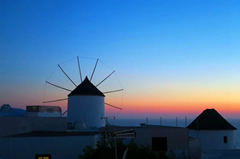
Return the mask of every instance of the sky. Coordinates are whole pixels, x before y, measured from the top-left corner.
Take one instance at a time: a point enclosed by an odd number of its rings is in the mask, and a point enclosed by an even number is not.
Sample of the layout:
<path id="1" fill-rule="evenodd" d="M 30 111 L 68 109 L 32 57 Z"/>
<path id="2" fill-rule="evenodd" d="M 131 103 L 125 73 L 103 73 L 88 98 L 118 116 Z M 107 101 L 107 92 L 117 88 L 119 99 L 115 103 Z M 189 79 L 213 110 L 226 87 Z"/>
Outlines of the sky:
<path id="1" fill-rule="evenodd" d="M 0 105 L 9 103 L 12 107 L 25 109 L 26 105 L 43 105 L 44 100 L 54 98 L 67 98 L 68 93 L 56 88 L 52 88 L 44 82 L 49 81 L 74 89 L 73 85 L 65 76 L 57 66 L 59 64 L 79 85 L 80 81 L 77 62 L 77 55 L 85 72 L 84 76 L 91 76 L 96 60 L 100 59 L 92 81 L 95 85 L 113 71 L 117 71 L 98 89 L 105 91 L 124 88 L 125 91 L 106 95 L 105 102 L 121 107 L 121 111 L 106 107 L 106 113 L 121 118 L 155 118 L 162 117 L 166 118 L 177 117 L 197 117 L 203 110 L 214 108 L 226 118 L 238 118 L 240 114 L 240 45 L 240 1 L 231 1 L 220 0 L 216 1 L 198 0 L 194 1 L 186 0 L 163 0 L 151 1 L 137 0 L 133 1 L 117 0 L 102 0 L 63 1 L 51 0 L 33 1 L 23 0 L 15 1 L 1 0 L 0 5 L 0 58 Z M 48 103 L 44 105 L 57 105 L 62 107 L 63 111 L 67 109 L 67 101 Z"/>

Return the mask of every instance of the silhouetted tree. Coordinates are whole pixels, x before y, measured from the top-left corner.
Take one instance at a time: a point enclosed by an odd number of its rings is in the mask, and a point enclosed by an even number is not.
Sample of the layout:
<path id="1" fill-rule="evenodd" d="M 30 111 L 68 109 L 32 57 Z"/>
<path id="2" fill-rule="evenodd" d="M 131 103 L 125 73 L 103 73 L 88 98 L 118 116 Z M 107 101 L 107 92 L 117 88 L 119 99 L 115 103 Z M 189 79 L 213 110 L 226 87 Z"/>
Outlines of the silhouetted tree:
<path id="1" fill-rule="evenodd" d="M 124 152 L 128 146 L 127 159 L 173 159 L 165 154 L 164 152 L 155 152 L 149 149 L 148 147 L 144 146 L 139 146 L 136 144 L 132 143 L 128 145 L 125 145 L 120 142 L 118 143 L 117 144 L 117 149 L 118 159 L 122 159 Z M 83 151 L 84 154 L 79 156 L 79 159 L 100 159 L 98 158 L 105 159 L 114 159 L 115 157 L 115 151 L 114 147 L 110 148 L 106 144 L 98 142 L 97 145 L 97 147 L 98 148 L 94 149 L 90 146 L 86 146 L 84 150 Z"/>

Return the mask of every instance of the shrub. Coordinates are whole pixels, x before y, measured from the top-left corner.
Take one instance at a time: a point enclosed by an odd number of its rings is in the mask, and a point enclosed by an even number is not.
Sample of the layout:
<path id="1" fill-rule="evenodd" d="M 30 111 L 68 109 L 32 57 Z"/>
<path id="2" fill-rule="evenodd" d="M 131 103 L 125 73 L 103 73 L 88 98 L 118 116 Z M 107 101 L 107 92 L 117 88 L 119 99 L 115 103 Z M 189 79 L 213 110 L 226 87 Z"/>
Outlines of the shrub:
<path id="1" fill-rule="evenodd" d="M 171 157 L 167 156 L 166 156 L 164 152 L 155 152 L 149 149 L 148 147 L 144 146 L 139 146 L 136 144 L 132 143 L 128 145 L 124 145 L 124 144 L 120 142 L 118 143 L 117 144 L 117 151 L 118 159 L 122 159 L 124 152 L 128 147 L 127 157 L 125 158 L 130 159 L 171 159 Z M 95 149 L 94 149 L 90 146 L 86 146 L 84 150 L 83 151 L 83 155 L 79 155 L 79 159 L 100 159 L 98 158 L 105 159 L 114 159 L 115 157 L 115 149 L 114 147 L 110 148 L 107 144 L 98 142 L 97 144 L 97 148 Z"/>

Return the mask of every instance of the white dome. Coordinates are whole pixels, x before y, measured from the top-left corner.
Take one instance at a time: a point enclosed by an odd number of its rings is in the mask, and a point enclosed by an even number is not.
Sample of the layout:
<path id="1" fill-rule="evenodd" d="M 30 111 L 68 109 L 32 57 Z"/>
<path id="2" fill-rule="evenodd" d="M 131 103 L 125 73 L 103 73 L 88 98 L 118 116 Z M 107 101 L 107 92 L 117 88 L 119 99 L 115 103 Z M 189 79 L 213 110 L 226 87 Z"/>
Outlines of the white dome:
<path id="1" fill-rule="evenodd" d="M 11 110 L 11 106 L 8 104 L 3 104 L 1 107 L 1 111 L 10 111 Z"/>

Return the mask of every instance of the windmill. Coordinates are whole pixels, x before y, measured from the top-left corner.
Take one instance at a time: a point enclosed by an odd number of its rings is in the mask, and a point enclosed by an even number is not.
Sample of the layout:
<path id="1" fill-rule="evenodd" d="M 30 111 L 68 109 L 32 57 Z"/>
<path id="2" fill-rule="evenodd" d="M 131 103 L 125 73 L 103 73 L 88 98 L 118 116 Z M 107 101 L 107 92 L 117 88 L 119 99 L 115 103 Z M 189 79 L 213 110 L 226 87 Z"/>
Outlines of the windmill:
<path id="1" fill-rule="evenodd" d="M 75 72 L 70 69 L 68 71 L 62 66 L 64 64 L 58 64 L 56 70 L 60 71 L 62 75 L 64 75 L 67 80 L 72 86 L 73 88 L 62 86 L 64 83 L 57 84 L 49 80 L 49 77 L 46 81 L 46 85 L 62 90 L 65 94 L 65 98 L 57 98 L 49 100 L 44 99 L 43 103 L 51 103 L 55 102 L 68 101 L 68 106 L 67 110 L 62 114 L 64 115 L 67 111 L 68 115 L 67 118 L 69 123 L 75 124 L 77 128 L 80 123 L 86 124 L 87 127 L 101 127 L 105 125 L 103 121 L 110 118 L 104 116 L 105 112 L 105 106 L 120 111 L 122 110 L 121 106 L 117 106 L 111 103 L 105 102 L 105 96 L 123 91 L 123 90 L 119 81 L 119 85 L 117 86 L 112 83 L 110 85 L 119 88 L 100 91 L 101 90 L 100 86 L 101 86 L 111 78 L 115 74 L 115 70 L 111 70 L 111 72 L 107 71 L 103 73 L 98 74 L 98 78 L 95 78 L 96 70 L 100 62 L 107 67 L 110 68 L 101 61 L 97 59 L 94 65 L 94 67 L 90 74 L 86 75 L 84 79 L 82 68 L 83 59 L 78 57 L 71 60 L 70 61 L 77 59 L 78 60 L 74 62 L 77 63 L 77 67 L 78 73 Z M 73 74 L 71 76 L 69 72 Z M 78 76 L 78 79 L 75 78 Z M 75 81 L 79 81 L 78 83 Z M 108 72 L 108 74 L 105 73 Z M 115 119 L 115 117 L 112 118 Z"/>

